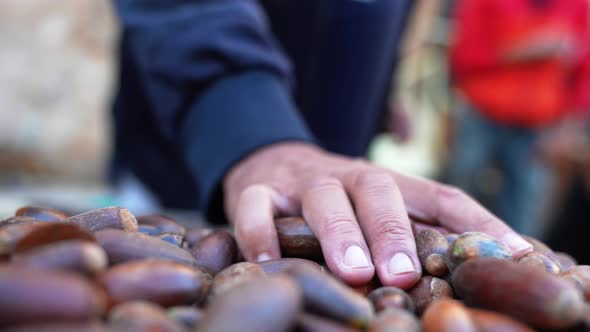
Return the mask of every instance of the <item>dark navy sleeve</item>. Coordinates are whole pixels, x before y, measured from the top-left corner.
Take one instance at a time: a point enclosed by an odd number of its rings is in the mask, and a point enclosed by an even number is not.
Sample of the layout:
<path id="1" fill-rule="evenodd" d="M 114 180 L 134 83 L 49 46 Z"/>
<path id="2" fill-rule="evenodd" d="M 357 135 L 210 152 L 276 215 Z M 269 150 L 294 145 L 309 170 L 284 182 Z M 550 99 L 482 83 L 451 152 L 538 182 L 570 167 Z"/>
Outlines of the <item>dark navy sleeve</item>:
<path id="1" fill-rule="evenodd" d="M 162 134 L 180 150 L 199 188 L 199 207 L 205 210 L 212 204 L 212 197 L 226 171 L 235 163 L 256 149 L 279 141 L 292 140 L 311 141 L 309 131 L 296 110 L 290 91 L 291 73 L 289 61 L 281 51 L 272 35 L 263 11 L 255 0 L 117 0 L 115 4 L 142 82 L 151 112 Z"/>

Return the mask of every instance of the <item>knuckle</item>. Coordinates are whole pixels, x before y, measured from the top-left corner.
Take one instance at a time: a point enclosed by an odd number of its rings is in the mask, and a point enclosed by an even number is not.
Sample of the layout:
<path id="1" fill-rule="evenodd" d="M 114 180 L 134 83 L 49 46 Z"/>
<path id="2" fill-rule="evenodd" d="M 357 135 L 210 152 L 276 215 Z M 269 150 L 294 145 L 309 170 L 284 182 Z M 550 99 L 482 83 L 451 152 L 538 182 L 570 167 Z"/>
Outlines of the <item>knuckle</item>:
<path id="1" fill-rule="evenodd" d="M 334 213 L 326 217 L 323 223 L 324 229 L 326 233 L 331 234 L 344 235 L 351 234 L 355 234 L 357 229 L 356 221 L 347 216 L 342 214 L 338 214 Z"/>
<path id="2" fill-rule="evenodd" d="M 329 190 L 338 190 L 342 189 L 342 185 L 340 181 L 336 178 L 328 176 L 322 176 L 311 179 L 310 184 L 310 191 L 319 192 Z"/>
<path id="3" fill-rule="evenodd" d="M 437 202 L 438 210 L 439 214 L 444 214 L 450 209 L 456 209 L 462 206 L 469 201 L 469 197 L 463 190 L 453 186 L 441 185 L 437 187 L 435 195 L 435 201 Z"/>
<path id="4" fill-rule="evenodd" d="M 410 228 L 403 224 L 400 219 L 384 218 L 376 221 L 373 226 L 373 230 L 377 238 L 384 239 L 400 239 L 409 238 L 411 233 Z"/>
<path id="5" fill-rule="evenodd" d="M 355 189 L 366 193 L 372 195 L 377 195 L 382 194 L 390 190 L 395 187 L 395 183 L 392 178 L 387 172 L 383 171 L 365 171 L 357 174 L 354 185 Z"/>

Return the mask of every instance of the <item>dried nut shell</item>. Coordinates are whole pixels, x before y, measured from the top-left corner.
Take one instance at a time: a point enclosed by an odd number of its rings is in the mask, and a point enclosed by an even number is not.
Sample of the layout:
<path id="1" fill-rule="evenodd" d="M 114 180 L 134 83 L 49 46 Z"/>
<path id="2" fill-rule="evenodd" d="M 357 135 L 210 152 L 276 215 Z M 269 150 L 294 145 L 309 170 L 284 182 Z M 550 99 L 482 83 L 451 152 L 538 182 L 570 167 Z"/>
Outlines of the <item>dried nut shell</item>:
<path id="1" fill-rule="evenodd" d="M 150 301 L 165 306 L 170 306 L 195 303 L 203 299 L 211 284 L 210 276 L 197 269 L 191 268 L 181 264 L 165 260 L 145 260 L 120 264 L 113 267 L 100 276 L 99 280 L 106 290 L 112 303 L 116 304 L 134 300 L 141 300 Z"/>
<path id="2" fill-rule="evenodd" d="M 214 277 L 212 287 L 209 296 L 214 297 L 225 292 L 238 285 L 251 280 L 265 277 L 266 274 L 259 264 L 248 262 L 241 262 L 232 265 L 223 270 Z"/>
<path id="3" fill-rule="evenodd" d="M 434 276 L 443 276 L 449 271 L 445 260 L 445 256 L 448 249 L 448 242 L 444 235 L 433 229 L 426 229 L 416 235 L 416 244 L 418 256 L 425 271 Z"/>
<path id="4" fill-rule="evenodd" d="M 467 232 L 462 234 L 454 241 L 450 244 L 446 256 L 446 260 L 449 270 L 452 271 L 458 266 L 467 260 L 479 257 L 491 257 L 499 259 L 510 260 L 512 259 L 511 251 L 501 242 L 486 234 L 477 232 Z"/>
<path id="5" fill-rule="evenodd" d="M 38 323 L 87 321 L 91 319 L 98 319 L 104 312 L 106 308 L 106 299 L 103 293 L 86 279 L 75 274 L 58 271 L 39 271 L 5 265 L 0 267 L 0 326 L 1 327 L 19 324 L 33 324 Z"/>
<path id="6" fill-rule="evenodd" d="M 414 315 L 405 310 L 397 308 L 389 308 L 380 312 L 371 323 L 367 331 L 370 332 L 384 332 L 393 331 L 416 332 L 420 332 L 422 329 L 419 321 Z"/>
<path id="7" fill-rule="evenodd" d="M 323 257 L 321 247 L 319 242 L 303 218 L 297 217 L 288 217 L 286 218 L 279 218 L 275 220 L 275 225 L 281 250 L 281 254 L 287 257 L 294 257 L 312 259 L 317 259 Z"/>
<path id="8" fill-rule="evenodd" d="M 67 240 L 35 248 L 30 250 L 13 256 L 13 265 L 35 269 L 64 270 L 89 275 L 93 275 L 106 269 L 108 263 L 106 254 L 102 248 L 96 243 L 78 240 Z"/>
<path id="9" fill-rule="evenodd" d="M 215 298 L 207 308 L 204 315 L 196 331 L 229 331 L 252 332 L 285 332 L 290 331 L 302 308 L 301 293 L 297 286 L 291 279 L 284 276 L 273 276 L 250 281 L 237 286 L 231 291 Z"/>
<path id="10" fill-rule="evenodd" d="M 182 326 L 187 329 L 192 329 L 196 328 L 203 317 L 203 312 L 199 308 L 192 306 L 176 306 L 168 309 L 167 314 L 168 316 Z"/>
<path id="11" fill-rule="evenodd" d="M 540 252 L 533 251 L 527 254 L 519 259 L 519 264 L 523 264 L 532 268 L 537 268 L 550 273 L 555 274 L 559 274 L 561 271 L 560 265 L 548 256 Z"/>
<path id="12" fill-rule="evenodd" d="M 368 298 L 374 306 L 376 312 L 380 312 L 386 309 L 390 308 L 394 308 L 406 310 L 413 313 L 415 309 L 414 303 L 407 293 L 401 289 L 396 287 L 387 286 L 376 289 L 369 294 L 368 293 Z"/>
<path id="13" fill-rule="evenodd" d="M 118 207 L 107 207 L 105 208 L 97 209 L 73 216 L 63 220 L 62 222 L 76 224 L 89 231 L 92 232 L 108 228 L 122 229 L 133 232 L 136 232 L 139 227 L 134 215 L 129 210 Z"/>
<path id="14" fill-rule="evenodd" d="M 43 207 L 29 206 L 25 206 L 20 208 L 16 211 L 15 216 L 24 216 L 31 217 L 44 222 L 56 222 L 60 221 L 69 217 L 66 213 L 55 209 Z"/>
<path id="15" fill-rule="evenodd" d="M 573 284 L 582 292 L 586 301 L 590 302 L 590 265 L 579 265 L 571 268 L 565 272 L 560 275 L 564 279 L 571 282 Z"/>
<path id="16" fill-rule="evenodd" d="M 215 230 L 201 240 L 191 249 L 191 253 L 194 258 L 196 265 L 214 275 L 237 261 L 237 245 L 233 236 L 227 230 Z"/>
<path id="17" fill-rule="evenodd" d="M 191 254 L 187 251 L 174 245 L 156 238 L 137 233 L 114 229 L 106 229 L 94 233 L 98 242 L 103 248 L 107 254 L 110 265 L 125 262 L 150 258 L 157 259 L 165 259 L 192 266 L 196 264 Z"/>
<path id="18" fill-rule="evenodd" d="M 132 301 L 120 304 L 111 309 L 109 313 L 108 320 L 111 326 L 122 331 L 129 331 L 148 332 L 152 331 L 165 332 L 183 332 L 184 330 L 182 326 L 174 320 L 170 318 L 162 308 L 154 303 L 141 301 Z"/>
<path id="19" fill-rule="evenodd" d="M 498 331 L 507 332 L 534 332 L 534 330 L 523 323 L 503 314 L 496 312 L 487 310 L 468 308 L 468 312 L 479 332 L 494 332 Z"/>
<path id="20" fill-rule="evenodd" d="M 347 324 L 352 327 L 361 328 L 366 328 L 374 316 L 374 311 L 371 303 L 364 297 L 348 287 L 330 275 L 322 272 L 314 267 L 300 265 L 287 270 L 286 273 L 294 278 L 297 283 L 302 290 L 306 311 L 310 313 L 315 313 Z"/>
<path id="21" fill-rule="evenodd" d="M 270 275 L 283 273 L 289 269 L 294 267 L 301 266 L 308 266 L 316 269 L 322 272 L 325 271 L 323 267 L 317 263 L 306 259 L 298 258 L 282 258 L 280 259 L 276 259 L 264 261 L 257 263 L 264 271 L 266 273 Z"/>
<path id="22" fill-rule="evenodd" d="M 467 304 L 504 313 L 538 328 L 549 329 L 559 329 L 571 327 L 582 321 L 584 303 L 581 295 L 575 286 L 557 276 L 547 273 L 539 273 L 538 269 L 533 269 L 515 262 L 490 258 L 479 258 L 470 260 L 460 265 L 454 273 L 452 280 L 455 291 Z"/>
<path id="23" fill-rule="evenodd" d="M 97 242 L 93 234 L 75 224 L 55 223 L 43 223 L 38 225 L 15 243 L 14 252 L 19 253 L 26 252 L 33 249 L 51 244 L 69 240 L 79 240 L 89 242 Z"/>
<path id="24" fill-rule="evenodd" d="M 160 233 L 170 233 L 179 235 L 184 236 L 186 232 L 186 228 L 178 223 L 172 218 L 167 216 L 156 214 L 152 214 L 148 215 L 144 215 L 137 217 L 137 221 L 139 225 L 150 225 L 156 227 L 160 230 Z"/>
<path id="25" fill-rule="evenodd" d="M 422 314 L 429 305 L 435 301 L 445 298 L 452 298 L 454 294 L 452 289 L 448 282 L 440 278 L 429 276 L 423 276 L 413 288 L 408 291 L 408 294 L 412 300 L 415 306 L 415 309 L 418 314 Z"/>
<path id="26" fill-rule="evenodd" d="M 433 303 L 427 308 L 422 317 L 422 325 L 425 332 L 478 332 L 478 330 L 474 323 L 465 306 L 460 302 L 449 298 L 439 300 Z"/>

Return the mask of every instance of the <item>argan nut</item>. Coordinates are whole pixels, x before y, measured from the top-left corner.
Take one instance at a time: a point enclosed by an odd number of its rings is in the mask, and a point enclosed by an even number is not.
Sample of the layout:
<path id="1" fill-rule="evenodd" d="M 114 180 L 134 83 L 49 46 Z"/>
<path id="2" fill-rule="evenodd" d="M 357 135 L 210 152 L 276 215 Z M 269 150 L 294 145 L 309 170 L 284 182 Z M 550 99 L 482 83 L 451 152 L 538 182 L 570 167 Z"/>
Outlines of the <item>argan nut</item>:
<path id="1" fill-rule="evenodd" d="M 26 216 L 14 216 L 1 220 L 0 221 L 0 228 L 11 225 L 20 224 L 34 224 L 42 222 L 34 218 Z"/>
<path id="2" fill-rule="evenodd" d="M 520 258 L 521 259 L 517 263 L 532 267 L 533 268 L 537 268 L 550 273 L 555 274 L 559 274 L 561 271 L 560 265 L 546 255 L 540 252 L 533 251 Z"/>
<path id="3" fill-rule="evenodd" d="M 194 247 L 190 249 L 192 256 L 193 256 L 197 266 L 206 270 L 214 275 L 237 261 L 237 245 L 233 236 L 227 230 L 215 230 L 198 242 Z"/>
<path id="4" fill-rule="evenodd" d="M 79 240 L 89 242 L 97 242 L 93 234 L 75 224 L 55 223 L 43 223 L 38 225 L 15 243 L 14 250 L 15 253 L 25 252 L 36 248 L 59 242 L 70 240 Z"/>
<path id="5" fill-rule="evenodd" d="M 116 265 L 100 276 L 99 280 L 106 290 L 110 298 L 111 303 L 116 304 L 134 300 L 150 301 L 165 306 L 170 306 L 195 303 L 203 299 L 209 289 L 211 281 L 209 276 L 195 268 L 191 268 L 181 264 L 165 260 L 145 260 L 125 263 Z"/>
<path id="6" fill-rule="evenodd" d="M 183 247 L 183 243 L 184 239 L 182 235 L 171 233 L 163 233 L 156 236 L 155 237 L 161 240 L 175 245 L 179 247 Z"/>
<path id="7" fill-rule="evenodd" d="M 227 292 L 217 297 L 208 305 L 203 317 L 196 331 L 199 332 L 220 331 L 261 332 L 285 332 L 290 331 L 302 309 L 301 293 L 296 283 L 291 279 L 285 276 L 273 276 L 249 281 L 233 288 L 231 292 Z"/>
<path id="8" fill-rule="evenodd" d="M 183 327 L 173 319 L 171 319 L 161 307 L 151 302 L 139 301 L 132 301 L 120 304 L 111 309 L 108 316 L 108 320 L 111 326 L 122 331 L 126 331 L 149 332 L 153 331 L 164 332 L 180 332 L 184 331 Z"/>
<path id="9" fill-rule="evenodd" d="M 106 302 L 104 294 L 84 277 L 60 271 L 39 271 L 8 265 L 0 265 L 0 323 L 0 327 L 21 324 L 26 324 L 60 322 L 79 322 L 100 318 L 106 307 Z"/>
<path id="10" fill-rule="evenodd" d="M 15 216 L 26 216 L 31 217 L 44 222 L 56 222 L 60 221 L 69 217 L 68 215 L 61 211 L 55 209 L 43 207 L 29 206 L 25 206 L 20 208 L 16 211 Z"/>
<path id="11" fill-rule="evenodd" d="M 190 266 L 195 266 L 195 261 L 192 255 L 187 251 L 177 246 L 159 239 L 142 234 L 115 229 L 107 229 L 98 231 L 94 234 L 98 242 L 103 248 L 107 254 L 110 265 L 131 261 L 147 259 L 148 258 L 169 260 L 181 263 Z"/>
<path id="12" fill-rule="evenodd" d="M 425 271 L 434 276 L 443 276 L 449 271 L 445 260 L 445 256 L 448 249 L 448 242 L 444 235 L 433 229 L 426 229 L 417 234 L 415 240 L 419 259 Z"/>
<path id="13" fill-rule="evenodd" d="M 173 218 L 166 216 L 158 214 L 151 214 L 147 215 L 143 215 L 136 218 L 139 225 L 150 225 L 156 227 L 160 230 L 160 233 L 171 233 L 180 235 L 184 236 L 186 232 L 186 228 L 175 221 Z"/>
<path id="14" fill-rule="evenodd" d="M 468 308 L 467 310 L 469 315 L 477 328 L 478 332 L 494 332 L 498 331 L 507 332 L 534 332 L 534 330 L 525 324 L 506 315 L 498 313 L 498 312 L 480 309 Z"/>
<path id="15" fill-rule="evenodd" d="M 41 224 L 29 223 L 16 223 L 12 224 L 6 225 L 0 228 L 0 256 L 8 256 L 12 254 L 18 241 L 25 236 L 34 229 Z"/>
<path id="16" fill-rule="evenodd" d="M 192 329 L 196 328 L 203 317 L 203 312 L 198 308 L 194 306 L 176 306 L 168 309 L 167 314 L 171 319 L 175 321 L 186 329 Z"/>
<path id="17" fill-rule="evenodd" d="M 572 256 L 566 253 L 562 252 L 555 252 L 553 257 L 557 260 L 560 266 L 562 271 L 566 271 L 573 267 L 577 265 L 578 263 Z"/>
<path id="18" fill-rule="evenodd" d="M 504 244 L 493 237 L 483 233 L 475 232 L 467 232 L 462 234 L 454 241 L 449 246 L 446 257 L 447 266 L 451 272 L 458 266 L 467 260 L 479 257 L 491 257 L 506 260 L 511 260 L 512 256 L 511 252 Z"/>
<path id="19" fill-rule="evenodd" d="M 275 219 L 275 223 L 282 256 L 291 257 L 313 259 L 317 259 L 322 257 L 322 250 L 319 242 L 303 218 L 297 217 L 288 217 Z"/>
<path id="20" fill-rule="evenodd" d="M 347 326 L 341 323 L 318 316 L 305 313 L 299 315 L 297 322 L 297 332 L 358 332 L 358 330 Z"/>
<path id="21" fill-rule="evenodd" d="M 376 312 L 380 312 L 386 309 L 391 308 L 396 308 L 406 310 L 413 313 L 415 309 L 414 303 L 407 293 L 401 289 L 396 287 L 386 286 L 377 289 L 373 291 L 368 295 L 368 299 L 370 300 L 374 307 Z"/>
<path id="22" fill-rule="evenodd" d="M 574 326 L 582 320 L 584 301 L 581 295 L 575 286 L 557 276 L 547 273 L 541 273 L 537 270 L 512 261 L 502 260 L 485 257 L 470 260 L 460 265 L 454 273 L 452 280 L 454 289 L 466 304 L 507 314 L 540 329 L 561 329 Z"/>
<path id="23" fill-rule="evenodd" d="M 372 305 L 369 300 L 330 275 L 322 272 L 314 267 L 300 265 L 289 269 L 285 272 L 294 279 L 302 291 L 306 311 L 310 313 L 315 313 L 347 324 L 352 327 L 359 328 L 366 328 L 374 316 L 374 311 Z"/>
<path id="24" fill-rule="evenodd" d="M 266 276 L 266 274 L 259 264 L 248 262 L 242 262 L 231 265 L 220 272 L 214 277 L 212 287 L 209 296 L 214 297 L 225 292 L 238 285 L 250 280 L 262 278 Z"/>
<path id="25" fill-rule="evenodd" d="M 185 235 L 185 244 L 188 248 L 192 248 L 193 247 L 201 240 L 212 232 L 213 232 L 213 229 L 209 228 L 195 228 L 187 230 L 187 231 Z"/>
<path id="26" fill-rule="evenodd" d="M 586 301 L 590 302 L 590 265 L 579 265 L 573 267 L 566 271 L 561 274 L 561 277 L 575 285 L 582 293 Z"/>
<path id="27" fill-rule="evenodd" d="M 429 276 L 423 276 L 413 288 L 408 291 L 408 294 L 412 300 L 415 306 L 416 313 L 422 314 L 429 305 L 435 301 L 444 298 L 452 298 L 454 294 L 452 289 L 448 282 L 440 278 Z"/>
<path id="28" fill-rule="evenodd" d="M 301 266 L 308 266 L 317 269 L 318 271 L 325 272 L 324 268 L 316 262 L 310 260 L 299 258 L 282 258 L 280 259 L 274 259 L 260 262 L 256 263 L 264 270 L 264 272 L 270 275 L 283 273 L 289 269 L 294 267 Z"/>
<path id="29" fill-rule="evenodd" d="M 150 225 L 143 225 L 139 224 L 138 227 L 137 232 L 142 234 L 147 235 L 153 236 L 161 234 L 161 230 L 158 228 L 154 226 Z"/>
<path id="30" fill-rule="evenodd" d="M 91 276 L 97 273 L 105 270 L 108 264 L 106 254 L 102 248 L 96 243 L 78 240 L 66 240 L 35 248 L 13 256 L 13 265 L 35 269 L 54 270 L 63 270 L 80 273 Z"/>
<path id="31" fill-rule="evenodd" d="M 419 320 L 414 315 L 405 310 L 397 308 L 388 308 L 378 313 L 374 320 L 369 324 L 368 332 L 386 332 L 393 331 L 416 332 L 422 331 Z"/>
<path id="32" fill-rule="evenodd" d="M 422 316 L 422 324 L 424 332 L 478 332 L 478 330 L 474 323 L 465 306 L 461 302 L 451 299 L 445 298 L 434 302 L 427 308 Z"/>
<path id="33" fill-rule="evenodd" d="M 62 222 L 76 224 L 89 231 L 92 232 L 108 228 L 122 229 L 127 231 L 136 232 L 138 228 L 138 223 L 133 214 L 129 210 L 118 207 L 107 207 L 105 208 L 97 209 L 73 216 L 63 220 Z"/>

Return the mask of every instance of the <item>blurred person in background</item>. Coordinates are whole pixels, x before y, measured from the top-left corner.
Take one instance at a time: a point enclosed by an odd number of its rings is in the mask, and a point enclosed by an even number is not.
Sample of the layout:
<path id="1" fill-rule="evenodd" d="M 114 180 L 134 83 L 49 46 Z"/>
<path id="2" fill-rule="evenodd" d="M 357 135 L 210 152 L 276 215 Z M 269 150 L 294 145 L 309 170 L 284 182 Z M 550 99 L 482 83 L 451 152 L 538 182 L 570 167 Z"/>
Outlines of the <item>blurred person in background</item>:
<path id="1" fill-rule="evenodd" d="M 484 171 L 494 165 L 501 171 L 502 187 L 487 203 L 489 208 L 519 232 L 539 236 L 541 213 L 548 196 L 549 174 L 540 157 L 541 146 L 558 138 L 564 142 L 574 140 L 582 128 L 590 102 L 590 65 L 589 50 L 590 32 L 587 0 L 460 0 L 455 2 L 454 24 L 450 53 L 450 64 L 453 83 L 465 103 L 459 113 L 454 145 L 448 164 L 449 182 L 484 201 L 485 187 Z"/>
<path id="2" fill-rule="evenodd" d="M 166 208 L 200 209 L 212 223 L 228 220 L 234 227 L 237 242 L 246 260 L 257 261 L 281 257 L 273 219 L 278 216 L 303 216 L 319 240 L 329 269 L 349 284 L 367 283 L 376 273 L 383 284 L 408 288 L 419 279 L 421 272 L 409 215 L 427 224 L 462 232 L 472 230 L 486 232 L 503 241 L 519 256 L 532 247 L 506 225 L 465 194 L 453 188 L 425 179 L 407 176 L 375 166 L 363 159 L 369 142 L 381 125 L 398 44 L 411 1 L 389 0 L 360 1 L 346 0 L 275 0 L 263 1 L 241 0 L 190 1 L 123 0 L 115 2 L 123 28 L 120 50 L 120 86 L 114 107 L 115 123 L 115 165 L 132 173 L 151 189 Z"/>

